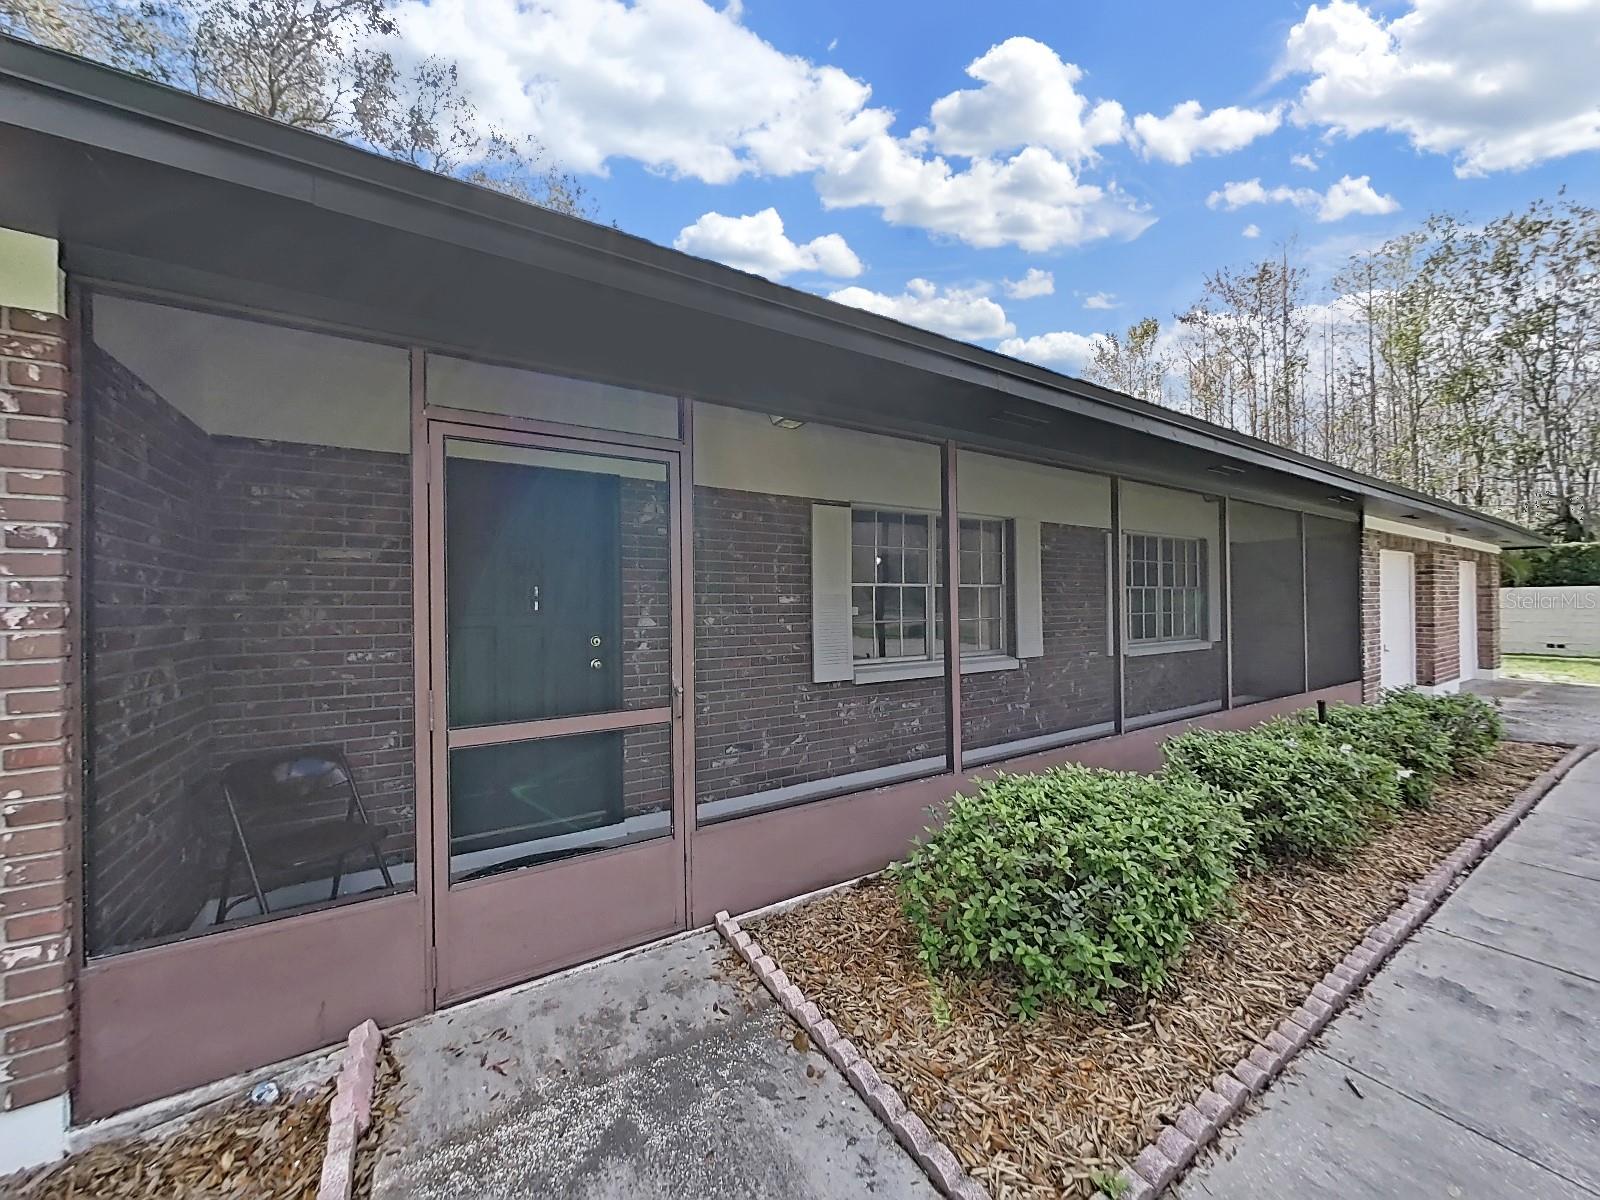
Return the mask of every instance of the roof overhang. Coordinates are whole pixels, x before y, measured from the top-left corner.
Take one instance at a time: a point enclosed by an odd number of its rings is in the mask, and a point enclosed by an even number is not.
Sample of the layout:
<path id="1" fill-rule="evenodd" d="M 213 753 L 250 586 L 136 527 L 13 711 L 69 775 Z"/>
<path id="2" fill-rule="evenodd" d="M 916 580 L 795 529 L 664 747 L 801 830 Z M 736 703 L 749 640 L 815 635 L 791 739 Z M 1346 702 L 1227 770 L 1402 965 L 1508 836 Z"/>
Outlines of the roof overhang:
<path id="1" fill-rule="evenodd" d="M 966 445 L 1346 517 L 1359 512 L 1451 530 L 1503 548 L 1543 542 L 1517 525 L 1352 472 L 1085 382 L 662 247 L 603 225 L 570 218 L 52 51 L 0 37 L 0 225 L 57 238 L 69 274 L 226 306 L 254 309 L 404 343 L 415 343 L 758 410 Z"/>

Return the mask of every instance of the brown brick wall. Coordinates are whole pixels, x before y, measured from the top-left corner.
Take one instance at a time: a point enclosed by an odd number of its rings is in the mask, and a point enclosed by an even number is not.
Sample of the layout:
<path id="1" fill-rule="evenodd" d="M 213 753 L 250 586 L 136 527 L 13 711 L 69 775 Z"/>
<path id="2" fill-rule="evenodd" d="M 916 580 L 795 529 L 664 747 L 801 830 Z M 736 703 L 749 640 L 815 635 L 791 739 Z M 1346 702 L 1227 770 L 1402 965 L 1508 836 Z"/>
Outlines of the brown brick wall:
<path id="1" fill-rule="evenodd" d="M 624 653 L 624 705 L 632 710 L 672 705 L 671 622 L 670 501 L 666 482 L 623 478 L 620 489 L 621 606 L 623 646 L 609 648 L 608 653 Z M 624 808 L 629 813 L 667 810 L 671 805 L 673 783 L 670 727 L 633 731 L 624 740 Z"/>
<path id="2" fill-rule="evenodd" d="M 88 825 L 89 950 L 99 953 L 184 930 L 216 889 L 228 833 L 218 780 L 226 764 L 254 753 L 316 743 L 341 745 L 350 760 L 372 818 L 390 828 L 391 862 L 412 850 L 415 793 L 409 464 L 406 455 L 207 435 L 111 357 L 90 347 L 85 386 L 90 406 L 90 466 L 93 542 L 87 599 L 93 644 L 89 678 L 91 790 Z M 293 879 L 267 878 L 269 888 Z"/>
<path id="3" fill-rule="evenodd" d="M 1223 648 L 1218 645 L 1213 648 L 1126 657 L 1124 667 L 1124 701 L 1126 718 L 1132 719 L 1172 710 L 1205 704 L 1221 704 L 1223 688 Z"/>
<path id="4" fill-rule="evenodd" d="M 89 502 L 95 517 L 85 574 L 90 625 L 88 691 L 94 802 L 85 829 L 90 862 L 87 939 L 91 948 L 150 938 L 192 919 L 207 885 L 203 802 L 211 755 L 211 675 L 206 623 L 210 596 L 211 443 L 205 433 L 110 357 L 86 346 L 86 399 L 89 412 Z"/>
<path id="5" fill-rule="evenodd" d="M 940 677 L 858 686 L 848 682 L 817 684 L 812 681 L 811 624 L 811 500 L 698 487 L 694 499 L 696 726 L 697 801 L 706 802 L 944 754 L 945 732 L 944 682 Z"/>
<path id="6" fill-rule="evenodd" d="M 1025 660 L 1017 670 L 964 675 L 962 682 L 962 739 L 967 748 L 980 748 L 1106 722 L 1114 719 L 1114 661 L 1108 653 L 1107 532 L 1102 529 L 1045 523 L 1041 527 L 1041 569 L 1043 657 Z"/>
<path id="7" fill-rule="evenodd" d="M 5 545 L 0 564 L 5 592 L 4 625 L 0 630 L 0 768 L 4 774 L 4 804 L 0 808 L 0 1110 L 11 1110 L 63 1094 L 68 1089 L 72 962 L 75 824 L 68 819 L 75 806 L 71 635 L 67 609 L 71 537 L 69 497 L 73 489 L 67 329 L 61 318 L 0 307 L 0 503 Z"/>
<path id="8" fill-rule="evenodd" d="M 1478 653 L 1480 670 L 1496 669 L 1500 665 L 1498 555 L 1370 529 L 1364 531 L 1362 542 L 1362 637 L 1364 698 L 1371 703 L 1381 692 L 1380 580 L 1379 553 L 1385 549 L 1412 552 L 1415 566 L 1417 684 L 1425 687 L 1450 682 L 1460 676 L 1459 615 L 1459 562 L 1472 560 L 1477 566 L 1478 590 Z"/>

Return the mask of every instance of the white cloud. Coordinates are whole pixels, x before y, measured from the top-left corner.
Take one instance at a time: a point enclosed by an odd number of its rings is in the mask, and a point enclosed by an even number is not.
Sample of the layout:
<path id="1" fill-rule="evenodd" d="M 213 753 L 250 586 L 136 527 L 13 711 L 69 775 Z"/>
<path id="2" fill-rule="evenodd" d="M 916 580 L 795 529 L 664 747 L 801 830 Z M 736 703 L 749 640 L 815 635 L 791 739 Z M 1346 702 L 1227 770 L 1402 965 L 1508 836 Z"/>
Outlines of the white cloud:
<path id="1" fill-rule="evenodd" d="M 952 92 L 932 104 L 930 141 L 939 152 L 970 157 L 986 157 L 1028 146 L 1044 147 L 1070 163 L 1093 160 L 1098 146 L 1123 140 L 1125 129 L 1124 110 L 1115 100 L 1091 103 L 1075 89 L 1083 74 L 1077 65 L 1064 62 L 1052 48 L 1030 37 L 1013 37 L 998 44 L 968 65 L 965 72 L 982 84 L 981 88 Z"/>
<path id="2" fill-rule="evenodd" d="M 1007 337 L 1015 331 L 1000 304 L 986 296 L 987 288 L 941 288 L 926 279 L 917 278 L 909 281 L 903 294 L 892 296 L 854 285 L 829 294 L 830 299 L 966 341 Z"/>
<path id="3" fill-rule="evenodd" d="M 1290 161 L 1292 165 L 1305 170 L 1314 172 L 1319 169 L 1318 163 L 1310 155 L 1302 153 L 1297 153 L 1291 157 Z"/>
<path id="4" fill-rule="evenodd" d="M 799 245 L 786 236 L 779 212 L 770 207 L 753 215 L 732 217 L 709 211 L 680 231 L 673 244 L 677 249 L 777 280 L 795 272 L 816 272 L 838 278 L 852 278 L 862 273 L 862 262 L 839 234 L 825 234 Z"/>
<path id="5" fill-rule="evenodd" d="M 1282 109 L 1276 106 L 1266 111 L 1228 106 L 1205 113 L 1198 101 L 1188 100 L 1175 106 L 1165 118 L 1147 113 L 1134 117 L 1133 126 L 1140 151 L 1147 158 L 1156 158 L 1179 165 L 1186 164 L 1196 155 L 1232 152 L 1277 129 L 1282 120 Z"/>
<path id="6" fill-rule="evenodd" d="M 1242 231 L 1242 236 L 1248 239 L 1255 239 L 1260 237 L 1261 231 L 1258 225 L 1252 223 L 1246 225 Z"/>
<path id="7" fill-rule="evenodd" d="M 1028 269 L 1020 280 L 1003 280 L 1002 286 L 1007 296 L 1020 300 L 1052 295 L 1054 291 L 1054 278 L 1051 272 L 1034 267 Z"/>
<path id="8" fill-rule="evenodd" d="M 1086 335 L 1070 331 L 1057 331 L 1024 338 L 1008 338 L 997 346 L 1000 353 L 1033 362 L 1070 373 L 1082 371 L 1091 360 L 1097 347 L 1107 339 L 1101 334 Z"/>
<path id="9" fill-rule="evenodd" d="M 1369 175 L 1357 177 L 1345 176 L 1330 186 L 1320 200 L 1317 211 L 1317 220 L 1331 223 L 1352 214 L 1379 215 L 1396 212 L 1401 205 L 1391 196 L 1378 193 L 1371 185 Z"/>
<path id="10" fill-rule="evenodd" d="M 1389 20 L 1347 0 L 1313 4 L 1289 33 L 1279 73 L 1308 75 L 1292 114 L 1299 124 L 1325 126 L 1346 136 L 1379 129 L 1404 134 L 1418 149 L 1455 156 L 1458 175 L 1514 168 L 1600 147 L 1600 37 L 1600 0 L 1412 0 L 1408 10 Z"/>
<path id="11" fill-rule="evenodd" d="M 395 10 L 407 58 L 436 53 L 455 59 L 486 123 L 537 136 L 557 162 L 579 173 L 604 174 L 613 160 L 632 160 L 662 174 L 720 184 L 745 176 L 810 175 L 825 207 L 876 207 L 890 223 L 917 227 L 983 247 L 1011 244 L 1035 253 L 1103 238 L 1137 236 L 1154 220 L 1111 181 L 1089 182 L 1079 173 L 1096 160 L 1096 148 L 1123 138 L 1125 118 L 1115 101 L 1091 102 L 1075 90 L 1082 73 L 1041 42 L 1016 37 L 994 47 L 967 67 L 979 87 L 950 92 L 930 107 L 931 125 L 897 137 L 894 112 L 871 103 L 871 86 L 836 68 L 784 53 L 744 26 L 737 4 L 718 9 L 700 0 L 403 0 Z"/>
<path id="12" fill-rule="evenodd" d="M 1088 310 L 1110 310 L 1119 306 L 1120 302 L 1114 294 L 1102 291 L 1091 294 L 1084 298 L 1083 307 Z"/>
<path id="13" fill-rule="evenodd" d="M 825 207 L 875 206 L 891 224 L 913 226 L 954 237 L 980 248 L 1009 244 L 1036 253 L 1110 237 L 1132 238 L 1143 232 L 1155 220 L 1116 188 L 1083 182 L 1074 168 L 1041 147 L 1027 147 L 1008 160 L 974 159 L 966 170 L 955 170 L 942 158 L 925 159 L 911 150 L 905 141 L 878 135 L 844 156 L 815 178 Z"/>
<path id="14" fill-rule="evenodd" d="M 1397 211 L 1401 205 L 1391 196 L 1378 193 L 1371 185 L 1369 176 L 1350 177 L 1342 177 L 1324 192 L 1305 187 L 1295 188 L 1279 185 L 1269 189 L 1264 187 L 1258 178 L 1242 181 L 1231 181 L 1208 195 L 1206 203 L 1209 208 L 1231 211 L 1250 205 L 1286 203 L 1312 213 L 1318 222 L 1333 222 L 1354 214 L 1379 215 Z"/>

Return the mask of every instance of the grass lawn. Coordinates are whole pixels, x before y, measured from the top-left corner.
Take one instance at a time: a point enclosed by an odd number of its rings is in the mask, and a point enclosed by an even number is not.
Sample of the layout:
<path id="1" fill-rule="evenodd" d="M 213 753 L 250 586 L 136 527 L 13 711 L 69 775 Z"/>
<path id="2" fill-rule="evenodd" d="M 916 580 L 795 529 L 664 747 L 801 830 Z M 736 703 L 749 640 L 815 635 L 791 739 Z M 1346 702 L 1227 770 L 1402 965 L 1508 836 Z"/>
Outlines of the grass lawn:
<path id="1" fill-rule="evenodd" d="M 1600 659 L 1523 655 L 1504 655 L 1502 662 L 1502 674 L 1508 677 L 1549 682 L 1600 685 Z"/>

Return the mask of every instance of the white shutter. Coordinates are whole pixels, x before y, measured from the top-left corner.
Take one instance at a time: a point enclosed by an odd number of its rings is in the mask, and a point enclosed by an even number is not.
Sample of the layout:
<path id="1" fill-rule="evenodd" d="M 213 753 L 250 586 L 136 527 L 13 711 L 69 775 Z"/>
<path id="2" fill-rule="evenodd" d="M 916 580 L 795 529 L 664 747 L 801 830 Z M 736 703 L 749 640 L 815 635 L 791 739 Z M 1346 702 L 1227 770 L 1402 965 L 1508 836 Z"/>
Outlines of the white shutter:
<path id="1" fill-rule="evenodd" d="M 1044 653 L 1042 603 L 1041 531 L 1039 521 L 1031 518 L 1017 518 L 1014 522 L 1015 561 L 1013 574 L 1016 612 L 1015 654 L 1021 659 L 1042 657 Z"/>
<path id="2" fill-rule="evenodd" d="M 853 680 L 853 660 L 851 636 L 851 511 L 847 506 L 816 504 L 812 506 L 812 614 L 813 678 L 816 683 Z"/>

